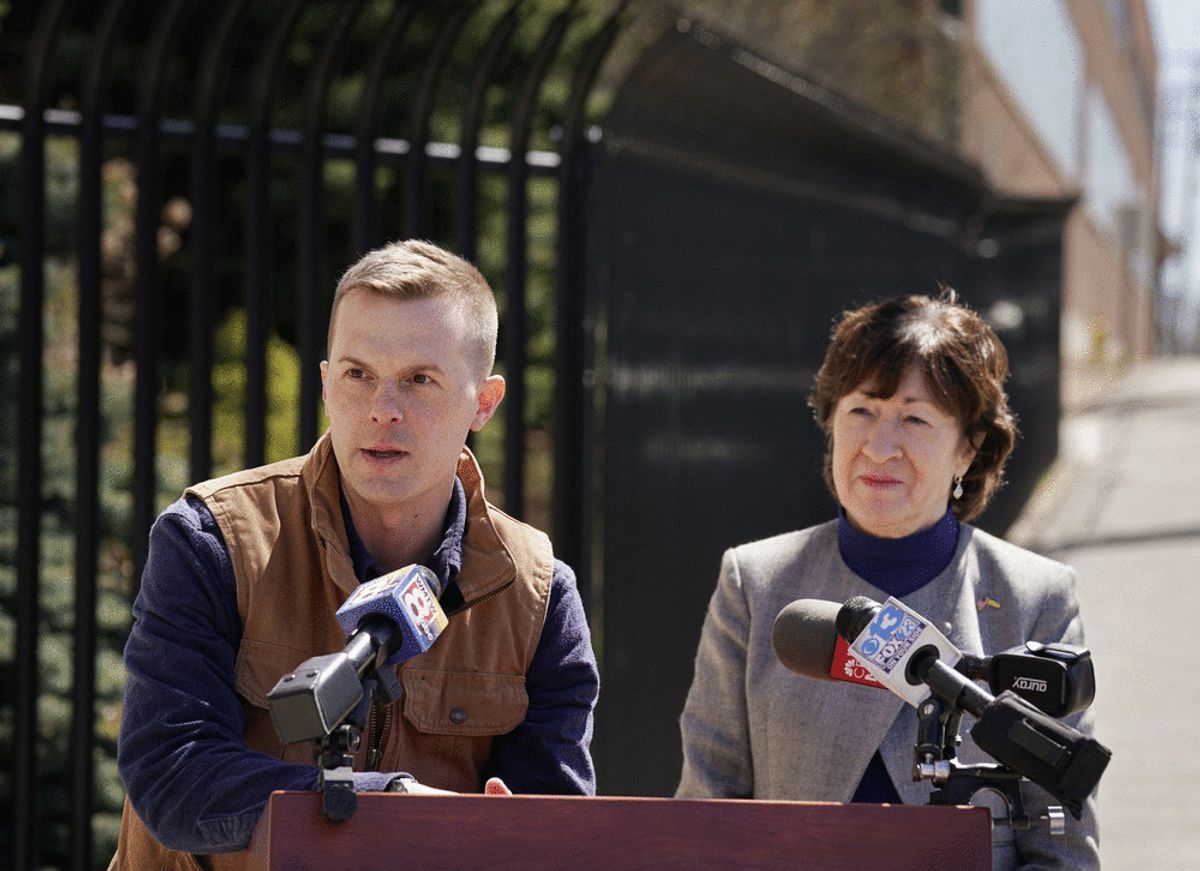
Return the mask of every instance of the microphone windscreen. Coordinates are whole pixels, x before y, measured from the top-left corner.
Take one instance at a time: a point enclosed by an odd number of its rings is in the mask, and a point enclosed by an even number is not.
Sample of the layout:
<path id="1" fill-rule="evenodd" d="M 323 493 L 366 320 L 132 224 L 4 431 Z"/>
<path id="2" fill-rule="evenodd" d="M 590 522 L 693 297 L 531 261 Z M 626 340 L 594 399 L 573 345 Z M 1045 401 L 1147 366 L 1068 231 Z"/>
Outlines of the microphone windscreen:
<path id="1" fill-rule="evenodd" d="M 836 622 L 841 605 L 830 601 L 815 599 L 799 599 L 790 603 L 781 610 L 773 624 L 772 643 L 776 655 L 780 662 L 791 671 L 814 678 L 830 680 L 837 635 Z"/>

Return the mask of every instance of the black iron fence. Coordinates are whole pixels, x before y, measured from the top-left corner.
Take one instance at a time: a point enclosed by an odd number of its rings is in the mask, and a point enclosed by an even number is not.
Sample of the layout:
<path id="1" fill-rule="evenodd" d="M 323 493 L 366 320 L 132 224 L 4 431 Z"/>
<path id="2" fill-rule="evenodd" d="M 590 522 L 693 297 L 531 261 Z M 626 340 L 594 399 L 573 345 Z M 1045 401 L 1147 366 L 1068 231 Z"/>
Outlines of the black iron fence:
<path id="1" fill-rule="evenodd" d="M 391 237 L 431 237 L 479 261 L 502 297 L 502 367 L 510 383 L 501 433 L 479 449 L 505 507 L 553 527 L 559 553 L 578 567 L 587 601 L 580 483 L 588 466 L 581 443 L 581 219 L 589 101 L 599 67 L 618 29 L 623 4 L 480 2 L 218 2 L 110 0 L 100 4 L 14 3 L 2 21 L 4 49 L 22 68 L 7 70 L 0 136 L 9 138 L 7 182 L 19 180 L 19 196 L 9 196 L 3 256 L 19 300 L 7 299 L 13 357 L 6 379 L 20 388 L 5 410 L 5 466 L 16 487 L 5 512 L 15 519 L 8 627 L 12 647 L 2 703 L 12 722 L 3 799 L 6 859 L 21 870 L 45 864 L 84 868 L 103 864 L 115 823 L 111 761 L 116 707 L 97 710 L 97 657 L 111 671 L 129 598 L 136 592 L 149 524 L 182 482 L 298 452 L 315 440 L 320 424 L 318 371 L 333 279 L 357 255 Z M 48 710 L 47 651 L 70 650 L 67 698 Z M 48 457 L 47 420 L 63 411 L 71 419 L 73 458 Z M 219 344 L 233 340 L 241 375 L 234 389 L 220 379 Z M 128 422 L 109 406 L 117 369 L 128 376 Z M 66 342 L 73 367 L 65 386 L 55 380 Z M 272 421 L 279 380 L 292 412 Z M 127 214 L 111 177 L 126 172 Z M 101 454 L 122 451 L 126 462 L 114 473 Z M 46 578 L 68 550 L 71 571 Z M 68 481 L 48 480 L 64 462 L 74 470 Z M 68 296 L 75 302 L 64 327 L 58 308 Z M 73 602 L 69 624 L 57 609 L 63 597 Z M 107 811 L 107 828 L 93 833 L 97 813 Z M 73 196 L 55 194 L 64 173 Z M 98 785 L 95 759 L 108 760 Z"/>

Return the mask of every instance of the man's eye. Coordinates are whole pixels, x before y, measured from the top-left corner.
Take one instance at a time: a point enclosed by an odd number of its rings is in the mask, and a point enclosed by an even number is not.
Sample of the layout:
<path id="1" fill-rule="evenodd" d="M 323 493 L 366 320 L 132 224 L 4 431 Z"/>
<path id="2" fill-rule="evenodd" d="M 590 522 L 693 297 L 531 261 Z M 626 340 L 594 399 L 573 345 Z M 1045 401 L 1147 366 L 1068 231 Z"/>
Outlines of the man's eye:
<path id="1" fill-rule="evenodd" d="M 347 376 L 352 379 L 361 379 L 365 377 L 365 372 L 360 368 L 353 367 L 347 370 Z"/>
<path id="2" fill-rule="evenodd" d="M 427 384 L 432 383 L 432 379 L 429 375 L 422 373 L 416 373 L 412 379 L 414 384 Z"/>

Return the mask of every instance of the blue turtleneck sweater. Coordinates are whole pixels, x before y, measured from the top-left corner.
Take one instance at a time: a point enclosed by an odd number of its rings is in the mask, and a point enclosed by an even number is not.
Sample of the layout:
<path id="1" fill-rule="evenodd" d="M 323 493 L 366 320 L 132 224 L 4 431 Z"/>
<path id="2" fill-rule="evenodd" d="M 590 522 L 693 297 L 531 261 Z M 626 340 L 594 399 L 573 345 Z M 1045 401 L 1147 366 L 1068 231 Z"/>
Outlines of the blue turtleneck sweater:
<path id="1" fill-rule="evenodd" d="M 888 596 L 900 598 L 921 588 L 941 573 L 950 562 L 957 548 L 959 525 L 952 511 L 948 509 L 942 518 L 930 527 L 899 539 L 879 538 L 855 529 L 848 520 L 844 510 L 839 511 L 838 539 L 841 556 L 850 569 Z M 851 801 L 869 803 L 902 803 L 899 795 L 886 770 L 881 755 L 877 750 L 869 764 Z"/>

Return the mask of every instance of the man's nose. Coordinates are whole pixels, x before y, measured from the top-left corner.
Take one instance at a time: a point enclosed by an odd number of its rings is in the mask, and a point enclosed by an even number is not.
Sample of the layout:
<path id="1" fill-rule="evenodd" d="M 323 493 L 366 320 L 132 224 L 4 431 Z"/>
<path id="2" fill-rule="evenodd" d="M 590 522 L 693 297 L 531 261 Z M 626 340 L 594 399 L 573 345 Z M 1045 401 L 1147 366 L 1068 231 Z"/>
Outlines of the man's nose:
<path id="1" fill-rule="evenodd" d="M 375 392 L 372 400 L 371 413 L 372 421 L 378 423 L 392 423 L 400 421 L 403 416 L 400 393 L 397 389 L 388 385 L 381 385 Z"/>

